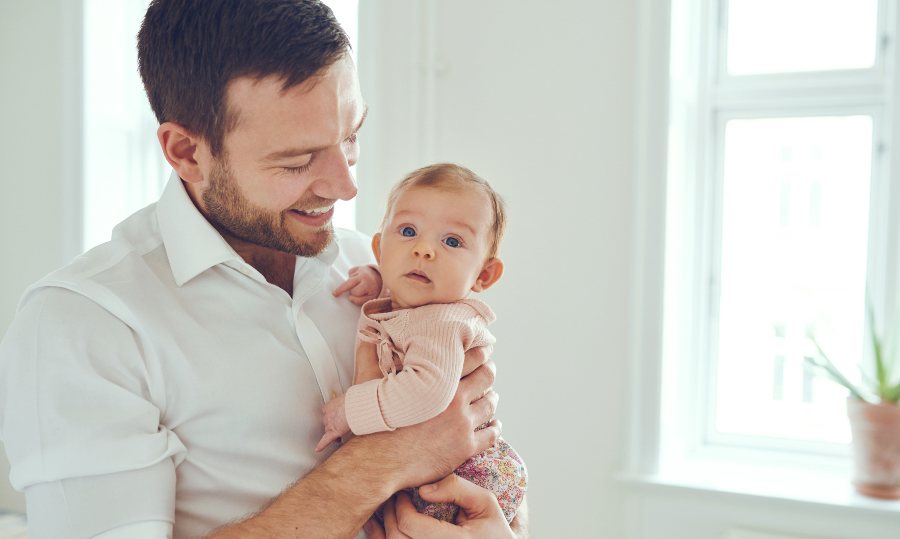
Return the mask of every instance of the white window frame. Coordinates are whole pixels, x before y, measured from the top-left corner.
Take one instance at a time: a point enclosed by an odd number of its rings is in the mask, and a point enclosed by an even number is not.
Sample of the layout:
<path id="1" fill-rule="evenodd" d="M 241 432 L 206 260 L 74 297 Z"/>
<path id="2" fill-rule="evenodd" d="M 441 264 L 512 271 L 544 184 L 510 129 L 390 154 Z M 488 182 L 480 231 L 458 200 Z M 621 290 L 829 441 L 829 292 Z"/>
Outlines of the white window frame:
<path id="1" fill-rule="evenodd" d="M 675 477 L 673 470 L 704 468 L 714 477 L 716 470 L 740 464 L 766 467 L 826 470 L 845 477 L 851 470 L 846 448 L 801 442 L 765 443 L 745 438 L 710 434 L 715 376 L 705 358 L 712 358 L 711 323 L 699 323 L 710 311 L 712 288 L 693 276 L 707 275 L 718 257 L 709 228 L 718 191 L 709 185 L 721 172 L 721 151 L 710 151 L 712 141 L 722 140 L 725 120 L 736 117 L 786 115 L 859 112 L 873 115 L 873 162 L 871 186 L 868 285 L 871 295 L 882 298 L 877 307 L 883 314 L 898 303 L 897 275 L 900 246 L 900 211 L 888 212 L 889 208 L 900 208 L 900 166 L 900 152 L 891 142 L 900 139 L 900 114 L 887 93 L 900 88 L 900 76 L 895 66 L 899 51 L 900 19 L 897 0 L 882 0 L 879 33 L 882 37 L 874 66 L 868 70 L 732 77 L 725 74 L 724 62 L 710 42 L 723 43 L 726 13 L 714 9 L 720 0 L 669 0 L 665 9 L 652 0 L 639 2 L 639 52 L 636 173 L 635 284 L 632 316 L 631 415 L 624 477 Z M 824 84 L 832 88 L 809 97 L 809 88 Z M 700 50 L 709 54 L 701 62 Z"/>
<path id="2" fill-rule="evenodd" d="M 734 77 L 727 74 L 726 57 L 728 0 L 704 0 L 702 7 L 707 14 L 706 40 L 717 44 L 708 48 L 706 63 L 711 69 L 700 68 L 700 75 L 707 77 L 703 85 L 710 90 L 698 107 L 701 124 L 706 124 L 694 146 L 710 150 L 703 155 L 694 157 L 704 170 L 705 185 L 691 190 L 708 205 L 701 214 L 706 221 L 695 222 L 696 230 L 709 232 L 700 248 L 705 266 L 698 268 L 708 286 L 697 283 L 701 317 L 698 322 L 702 337 L 696 348 L 703 364 L 700 371 L 709 374 L 699 389 L 703 399 L 698 417 L 703 421 L 702 444 L 715 447 L 732 446 L 825 454 L 848 455 L 847 447 L 830 444 L 768 439 L 757 437 L 716 433 L 713 423 L 716 406 L 717 335 L 719 270 L 721 266 L 722 186 L 724 171 L 724 126 L 732 119 L 817 116 L 870 115 L 873 120 L 873 147 L 870 198 L 872 202 L 889 199 L 887 140 L 885 116 L 891 107 L 890 61 L 896 55 L 888 44 L 893 43 L 893 29 L 889 26 L 894 2 L 879 0 L 879 20 L 875 62 L 870 69 Z M 884 209 L 873 206 L 870 210 L 868 280 L 870 290 L 880 292 L 874 297 L 883 298 L 883 292 L 894 287 L 879 276 L 879 254 L 894 251 L 886 242 L 886 230 L 878 228 L 885 221 L 878 213 Z M 887 312 L 885 303 L 876 301 L 880 312 Z"/>

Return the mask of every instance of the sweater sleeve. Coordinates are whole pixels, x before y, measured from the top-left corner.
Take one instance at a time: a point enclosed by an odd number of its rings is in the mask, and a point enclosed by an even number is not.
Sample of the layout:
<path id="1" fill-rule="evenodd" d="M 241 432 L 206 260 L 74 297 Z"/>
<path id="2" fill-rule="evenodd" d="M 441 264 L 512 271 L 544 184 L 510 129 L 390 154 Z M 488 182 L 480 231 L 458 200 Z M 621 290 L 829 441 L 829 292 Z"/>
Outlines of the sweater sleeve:
<path id="1" fill-rule="evenodd" d="M 458 320 L 428 317 L 417 320 L 412 328 L 402 370 L 379 379 L 353 386 L 346 392 L 345 405 L 348 423 L 353 433 L 358 435 L 390 430 L 419 423 L 434 417 L 446 409 L 455 394 L 462 371 L 467 344 L 472 342 L 473 327 Z"/>

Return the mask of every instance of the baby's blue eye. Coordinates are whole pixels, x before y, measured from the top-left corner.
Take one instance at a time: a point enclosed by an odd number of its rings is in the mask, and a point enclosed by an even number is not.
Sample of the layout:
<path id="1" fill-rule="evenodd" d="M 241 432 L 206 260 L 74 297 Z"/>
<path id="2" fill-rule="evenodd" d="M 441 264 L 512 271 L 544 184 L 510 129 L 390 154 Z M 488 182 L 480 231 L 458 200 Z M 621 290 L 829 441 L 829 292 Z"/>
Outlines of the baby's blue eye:
<path id="1" fill-rule="evenodd" d="M 414 237 L 416 234 L 415 230 L 412 227 L 406 226 L 400 230 L 402 236 L 409 237 Z"/>
<path id="2" fill-rule="evenodd" d="M 452 248 L 457 248 L 461 246 L 461 243 L 459 239 L 453 237 L 449 237 L 444 240 L 444 241 L 446 245 Z"/>

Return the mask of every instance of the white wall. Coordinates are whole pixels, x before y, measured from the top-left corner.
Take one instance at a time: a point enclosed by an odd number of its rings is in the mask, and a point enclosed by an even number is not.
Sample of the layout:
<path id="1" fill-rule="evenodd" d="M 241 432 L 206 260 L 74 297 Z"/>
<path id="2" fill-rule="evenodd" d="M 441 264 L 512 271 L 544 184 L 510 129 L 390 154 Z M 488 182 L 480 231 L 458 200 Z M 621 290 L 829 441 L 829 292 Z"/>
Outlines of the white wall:
<path id="1" fill-rule="evenodd" d="M 0 2 L 0 116 L 4 124 L 0 132 L 0 246 L 3 262 L 0 266 L 0 333 L 4 332 L 12 319 L 17 301 L 26 286 L 63 263 L 64 210 L 63 163 L 63 110 L 66 98 L 62 91 L 65 53 L 63 43 L 65 36 L 62 18 L 64 0 L 42 0 L 38 2 Z M 7 472 L 5 459 L 0 453 L 0 508 L 23 508 L 22 496 L 10 491 L 6 483 Z"/>
<path id="2" fill-rule="evenodd" d="M 622 538 L 620 492 L 612 477 L 622 464 L 625 364 L 628 353 L 628 334 L 633 192 L 632 180 L 635 67 L 635 5 L 617 0 L 575 1 L 458 0 L 451 2 L 382 0 L 363 4 L 364 21 L 361 27 L 360 63 L 364 96 L 371 103 L 370 122 L 363 131 L 360 182 L 362 200 L 382 199 L 386 188 L 414 167 L 436 161 L 457 161 L 484 175 L 507 200 L 510 211 L 509 231 L 502 250 L 507 272 L 487 297 L 498 315 L 496 358 L 505 436 L 523 455 L 531 473 L 529 500 L 535 537 Z M 361 215 L 360 226 L 371 231 L 383 211 L 378 207 L 373 215 Z"/>

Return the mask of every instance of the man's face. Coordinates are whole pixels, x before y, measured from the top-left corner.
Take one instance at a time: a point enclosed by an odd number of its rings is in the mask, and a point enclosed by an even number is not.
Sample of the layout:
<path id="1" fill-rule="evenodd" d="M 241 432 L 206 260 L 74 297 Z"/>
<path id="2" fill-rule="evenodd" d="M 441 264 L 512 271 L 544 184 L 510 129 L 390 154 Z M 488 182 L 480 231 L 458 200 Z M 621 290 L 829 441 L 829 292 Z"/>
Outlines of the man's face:
<path id="1" fill-rule="evenodd" d="M 301 256 L 315 256 L 331 242 L 333 231 L 331 220 L 336 199 L 349 200 L 357 194 L 355 180 L 348 169 L 357 162 L 359 151 L 357 133 L 366 115 L 353 61 L 346 57 L 326 70 L 323 75 L 283 92 L 280 80 L 273 77 L 262 79 L 239 78 L 229 83 L 225 99 L 238 121 L 224 139 L 224 154 L 217 159 L 207 153 L 197 158 L 204 173 L 204 181 L 198 186 L 201 209 L 212 224 L 222 233 L 253 244 Z"/>

